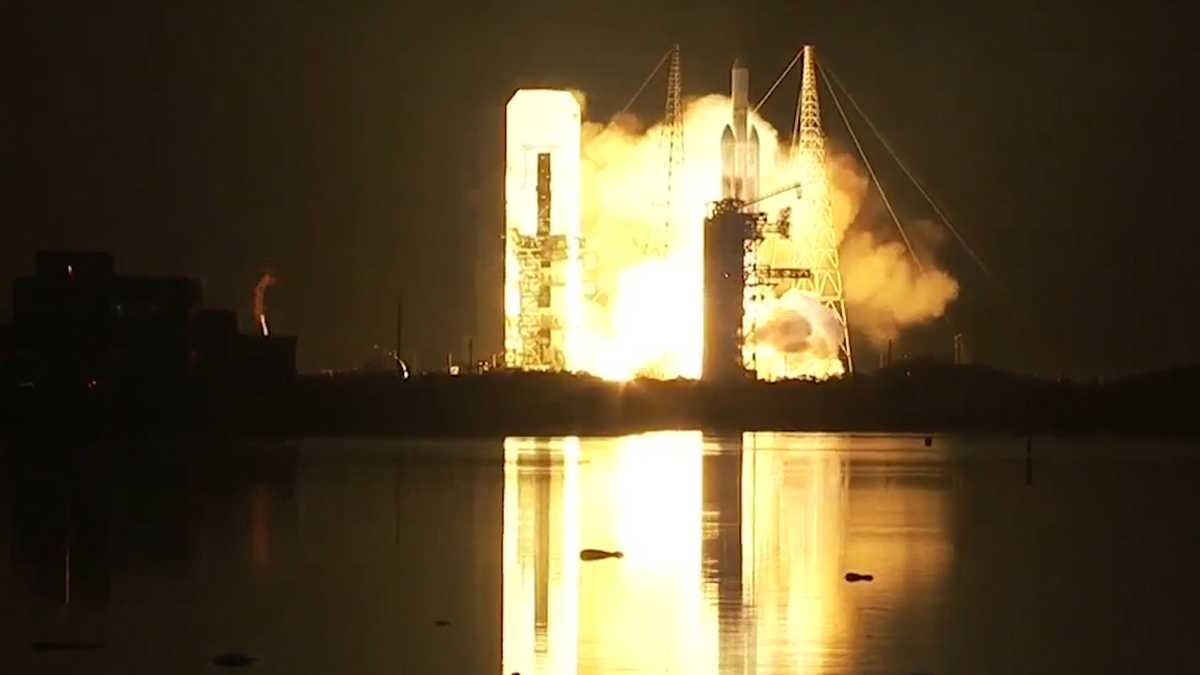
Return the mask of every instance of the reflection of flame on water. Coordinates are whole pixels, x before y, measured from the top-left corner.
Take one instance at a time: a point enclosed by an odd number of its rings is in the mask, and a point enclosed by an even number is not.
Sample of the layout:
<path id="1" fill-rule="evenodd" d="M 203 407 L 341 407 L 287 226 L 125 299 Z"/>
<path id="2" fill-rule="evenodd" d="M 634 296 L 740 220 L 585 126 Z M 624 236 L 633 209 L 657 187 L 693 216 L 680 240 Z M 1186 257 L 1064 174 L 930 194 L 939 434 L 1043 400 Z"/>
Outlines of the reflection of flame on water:
<path id="1" fill-rule="evenodd" d="M 746 651 L 755 655 L 759 666 L 812 668 L 819 672 L 830 664 L 821 661 L 826 644 L 845 639 L 850 626 L 840 587 L 840 569 L 846 517 L 848 474 L 844 460 L 837 453 L 815 452 L 790 453 L 778 451 L 788 443 L 778 434 L 744 434 L 742 476 L 744 497 L 741 516 L 744 530 L 743 574 L 746 603 L 755 608 L 755 630 Z"/>
<path id="2" fill-rule="evenodd" d="M 502 665 L 505 673 L 570 673 L 576 670 L 579 614 L 578 573 L 579 532 L 578 525 L 578 440 L 570 438 L 560 441 L 536 441 L 532 439 L 505 439 L 505 473 L 503 519 L 503 556 Z"/>
<path id="3" fill-rule="evenodd" d="M 848 563 L 881 575 L 873 588 L 886 588 L 901 601 L 928 588 L 913 584 L 909 566 L 920 564 L 924 581 L 938 583 L 947 567 L 942 493 L 925 489 L 881 490 L 855 484 L 859 511 L 852 508 L 849 452 L 854 441 L 843 437 L 750 433 L 709 455 L 699 432 L 666 432 L 613 439 L 505 440 L 502 673 L 568 673 L 598 671 L 715 673 L 793 672 L 845 670 L 853 661 L 863 618 L 851 610 L 842 576 Z M 582 546 L 624 551 L 621 561 L 579 565 Z M 932 536 L 911 540 L 912 528 L 925 528 Z"/>
<path id="4" fill-rule="evenodd" d="M 664 432 L 625 437 L 588 449 L 588 464 L 581 480 L 584 498 L 580 524 L 584 539 L 624 551 L 626 557 L 608 574 L 588 573 L 581 582 L 581 663 L 593 663 L 609 654 L 613 644 L 622 645 L 621 663 L 611 665 L 641 672 L 703 673 L 702 656 L 697 647 L 705 642 L 702 627 L 705 617 L 701 580 L 701 435 L 697 432 Z"/>
<path id="5" fill-rule="evenodd" d="M 580 467 L 578 442 L 572 439 L 557 442 L 516 439 L 505 440 L 503 673 L 572 673 L 578 666 L 608 654 L 613 644 L 621 644 L 625 658 L 640 670 L 657 670 L 698 659 L 697 645 L 703 643 L 700 574 L 700 434 L 668 432 L 599 442 L 590 446 L 586 471 Z M 579 549 L 586 546 L 624 551 L 625 556 L 613 565 L 579 567 Z M 619 583 L 623 592 L 613 593 L 613 583 Z M 702 672 L 693 667 L 682 672 Z"/>

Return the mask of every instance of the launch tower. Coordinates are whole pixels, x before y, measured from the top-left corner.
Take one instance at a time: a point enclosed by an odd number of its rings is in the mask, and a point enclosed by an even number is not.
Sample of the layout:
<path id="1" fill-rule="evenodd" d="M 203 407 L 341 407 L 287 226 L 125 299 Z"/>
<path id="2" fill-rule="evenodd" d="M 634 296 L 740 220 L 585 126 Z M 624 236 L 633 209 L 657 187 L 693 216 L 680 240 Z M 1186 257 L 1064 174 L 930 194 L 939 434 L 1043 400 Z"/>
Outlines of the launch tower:
<path id="1" fill-rule="evenodd" d="M 797 281 L 796 288 L 816 299 L 837 318 L 841 331 L 839 353 L 847 372 L 853 373 L 853 360 L 846 316 L 837 237 L 833 226 L 823 129 L 821 123 L 816 74 L 815 49 L 810 45 L 804 47 L 801 92 L 798 104 L 798 132 L 794 138 L 793 156 L 798 164 L 801 189 L 801 199 L 792 234 L 800 240 L 798 266 L 810 270 L 810 275 Z"/>
<path id="2" fill-rule="evenodd" d="M 530 370 L 572 370 L 582 311 L 580 215 L 580 146 L 581 114 L 578 102 L 570 92 L 555 90 L 518 90 L 506 107 L 505 244 L 505 343 L 506 363 L 509 367 Z"/>
<path id="3" fill-rule="evenodd" d="M 747 306 L 795 288 L 818 302 L 838 320 L 838 355 L 847 373 L 853 370 L 844 303 L 836 234 L 833 228 L 828 175 L 816 83 L 816 67 L 812 46 L 803 48 L 804 66 L 792 157 L 797 164 L 799 183 L 764 195 L 759 192 L 759 137 L 748 117 L 748 70 L 736 61 L 731 71 L 731 123 L 725 127 L 721 141 L 722 173 L 721 200 L 715 204 L 704 226 L 704 324 L 703 377 L 707 380 L 727 380 L 757 369 L 755 348 L 744 341 L 755 330 L 746 312 Z M 781 210 L 777 222 L 770 222 L 752 206 L 796 188 L 795 206 Z M 770 256 L 783 265 L 765 264 L 759 248 L 767 237 L 793 244 L 782 250 L 794 253 Z M 782 375 L 790 378 L 799 374 L 790 363 Z M 770 370 L 770 378 L 780 374 Z"/>

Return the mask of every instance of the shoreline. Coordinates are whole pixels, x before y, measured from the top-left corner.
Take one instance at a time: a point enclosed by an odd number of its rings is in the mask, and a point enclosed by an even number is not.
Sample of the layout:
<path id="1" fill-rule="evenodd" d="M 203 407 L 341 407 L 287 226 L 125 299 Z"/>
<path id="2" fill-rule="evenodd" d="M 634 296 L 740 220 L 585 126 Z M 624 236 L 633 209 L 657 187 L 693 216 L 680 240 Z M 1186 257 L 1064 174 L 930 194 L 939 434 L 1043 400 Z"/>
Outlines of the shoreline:
<path id="1" fill-rule="evenodd" d="M 717 385 L 689 380 L 612 383 L 582 376 L 527 373 L 417 377 L 403 381 L 391 373 L 336 376 L 312 375 L 273 385 L 231 382 L 139 383 L 114 391 L 58 391 L 10 390 L 2 401 L 6 436 L 67 435 L 103 438 L 134 438 L 147 436 L 276 438 L 373 436 L 401 438 L 478 438 L 516 436 L 609 436 L 668 429 L 696 429 L 717 434 L 748 431 L 913 434 L 961 433 L 1044 434 L 1196 435 L 1200 427 L 1193 422 L 1189 401 L 1200 384 L 1200 369 L 1177 370 L 1102 383 L 1051 382 L 983 368 L 929 364 L 912 365 L 825 382 L 739 382 Z"/>

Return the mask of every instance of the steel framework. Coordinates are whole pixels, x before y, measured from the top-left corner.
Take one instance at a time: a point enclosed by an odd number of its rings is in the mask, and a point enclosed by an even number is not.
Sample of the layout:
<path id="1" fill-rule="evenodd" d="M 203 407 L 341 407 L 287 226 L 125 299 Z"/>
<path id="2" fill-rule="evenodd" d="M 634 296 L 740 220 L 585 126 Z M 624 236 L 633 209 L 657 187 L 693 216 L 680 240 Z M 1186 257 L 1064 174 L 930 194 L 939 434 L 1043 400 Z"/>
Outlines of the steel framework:
<path id="1" fill-rule="evenodd" d="M 663 143 L 665 147 L 666 163 L 665 207 L 665 222 L 668 240 L 674 218 L 673 209 L 673 201 L 675 182 L 681 174 L 684 156 L 683 135 L 683 114 L 681 94 L 681 58 L 679 44 L 674 44 L 671 50 L 668 65 L 667 88 L 663 132 Z"/>
<path id="2" fill-rule="evenodd" d="M 566 355 L 553 337 L 565 330 L 561 310 L 554 306 L 553 298 L 563 293 L 567 285 L 563 263 L 570 262 L 572 248 L 579 250 L 582 246 L 582 238 L 551 234 L 552 193 L 551 188 L 551 153 L 538 153 L 537 158 L 536 201 L 536 234 L 526 236 L 513 228 L 510 233 L 518 269 L 518 288 L 520 303 L 517 325 L 522 347 L 513 364 L 530 370 L 563 370 L 566 366 Z"/>
<path id="3" fill-rule="evenodd" d="M 836 315 L 841 329 L 840 355 L 848 372 L 853 372 L 853 361 L 845 307 L 837 237 L 833 227 L 824 135 L 821 122 L 816 75 L 815 51 L 812 46 L 804 46 L 802 80 L 797 112 L 797 131 L 793 139 L 793 156 L 798 164 L 802 194 L 800 198 L 801 221 L 792 227 L 792 235 L 799 243 L 799 267 L 810 270 L 810 276 L 796 279 L 796 287 L 814 298 Z"/>
<path id="4" fill-rule="evenodd" d="M 559 313 L 554 310 L 551 300 L 555 288 L 565 288 L 565 279 L 556 273 L 559 264 L 569 259 L 568 237 L 561 235 L 522 235 L 513 230 L 509 236 L 514 238 L 514 247 L 519 270 L 518 287 L 520 295 L 520 312 L 518 320 L 518 329 L 521 339 L 521 351 L 519 361 L 521 367 L 534 370 L 547 369 L 562 370 L 565 366 L 565 355 L 552 347 L 552 334 L 564 328 Z"/>
<path id="5" fill-rule="evenodd" d="M 811 282 L 814 273 L 809 268 L 773 266 L 759 263 L 759 248 L 768 233 L 788 237 L 791 230 L 790 209 L 783 209 L 775 222 L 770 221 L 765 213 L 748 208 L 765 198 L 749 202 L 728 197 L 713 204 L 705 224 L 705 318 L 705 372 L 709 373 L 713 365 L 725 364 L 724 372 L 728 372 L 729 352 L 740 354 L 740 364 L 751 371 L 755 370 L 755 357 L 743 339 L 753 331 L 751 316 L 744 311 L 747 302 L 762 301 L 777 285 L 787 282 Z M 733 298 L 714 296 L 714 292 L 722 296 L 733 292 L 739 295 L 736 320 L 729 311 L 721 322 L 731 321 L 739 325 L 732 335 L 727 327 L 708 325 L 713 301 L 730 307 Z M 741 279 L 728 280 L 733 284 L 718 280 L 726 289 L 719 292 L 709 288 L 708 272 L 711 264 L 716 262 L 715 272 L 737 268 L 737 263 L 726 256 L 740 256 Z M 727 353 L 709 355 L 714 337 L 724 344 L 717 349 Z M 710 249 L 712 235 L 717 235 L 722 243 Z"/>

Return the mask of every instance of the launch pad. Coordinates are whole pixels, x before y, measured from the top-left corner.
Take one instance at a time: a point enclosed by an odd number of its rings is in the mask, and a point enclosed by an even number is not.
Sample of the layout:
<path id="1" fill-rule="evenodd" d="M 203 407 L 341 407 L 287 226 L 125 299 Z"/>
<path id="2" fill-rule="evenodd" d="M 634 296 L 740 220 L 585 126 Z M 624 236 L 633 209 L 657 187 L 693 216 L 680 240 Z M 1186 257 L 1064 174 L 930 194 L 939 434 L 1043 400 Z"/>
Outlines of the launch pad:
<path id="1" fill-rule="evenodd" d="M 634 281 L 585 298 L 584 288 L 596 285 L 584 276 L 583 258 L 581 120 L 579 106 L 571 92 L 550 90 L 519 90 L 507 106 L 505 317 L 505 364 L 517 370 L 588 372 L 620 379 L 638 374 L 675 372 L 650 362 L 603 373 L 595 365 L 621 359 L 634 338 L 621 331 L 647 335 L 644 322 L 656 323 L 690 305 L 684 296 L 663 296 L 660 284 L 697 297 L 696 313 L 679 315 L 696 332 L 682 340 L 696 343 L 696 366 L 681 369 L 703 379 L 827 377 L 853 370 L 835 231 L 833 227 L 813 49 L 803 48 L 803 75 L 791 148 L 776 149 L 773 134 L 765 148 L 759 126 L 764 123 L 749 103 L 749 70 L 737 60 L 732 67 L 729 121 L 712 138 L 713 150 L 719 142 L 719 166 L 712 182 L 681 196 L 675 192 L 689 178 L 708 169 L 681 156 L 684 136 L 677 47 L 667 54 L 656 69 L 669 60 L 667 115 L 661 131 L 666 196 L 651 201 L 667 204 L 664 232 L 673 245 L 641 250 L 643 258 L 624 263 Z M 758 323 L 783 308 L 780 299 L 797 292 L 832 321 L 834 350 L 812 374 L 812 354 L 793 355 L 785 344 L 764 344 L 756 338 Z M 796 184 L 764 194 L 761 169 L 788 176 Z M 607 334 L 598 337 L 589 322 L 607 313 L 613 318 Z M 657 224 L 642 223 L 643 230 L 629 235 L 629 249 L 646 236 L 654 238 Z M 613 246 L 610 229 L 590 238 L 595 246 Z M 607 185 L 590 185 L 589 198 L 610 194 Z M 644 307 L 646 297 L 663 304 L 660 313 Z M 789 199 L 785 208 L 767 207 L 767 201 Z M 588 255 L 602 260 L 610 253 L 597 247 Z M 787 158 L 784 170 L 773 155 L 777 151 Z M 631 304 L 640 306 L 637 314 L 621 313 Z M 654 260 L 675 261 L 657 271 Z M 674 346 L 684 355 L 688 345 Z"/>

